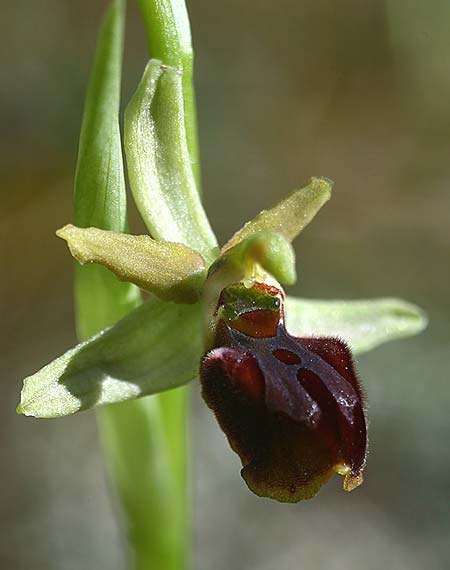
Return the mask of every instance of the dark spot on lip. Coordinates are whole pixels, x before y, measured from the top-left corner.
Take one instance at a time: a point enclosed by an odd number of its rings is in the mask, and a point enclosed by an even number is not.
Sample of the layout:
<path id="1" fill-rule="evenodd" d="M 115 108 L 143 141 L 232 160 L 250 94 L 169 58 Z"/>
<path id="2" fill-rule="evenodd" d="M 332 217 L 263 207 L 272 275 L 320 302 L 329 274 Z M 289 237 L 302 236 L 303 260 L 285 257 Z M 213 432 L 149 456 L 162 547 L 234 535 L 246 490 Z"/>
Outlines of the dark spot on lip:
<path id="1" fill-rule="evenodd" d="M 275 349 L 272 353 L 275 358 L 284 363 L 290 365 L 301 364 L 301 360 L 299 356 L 289 350 L 283 349 Z"/>

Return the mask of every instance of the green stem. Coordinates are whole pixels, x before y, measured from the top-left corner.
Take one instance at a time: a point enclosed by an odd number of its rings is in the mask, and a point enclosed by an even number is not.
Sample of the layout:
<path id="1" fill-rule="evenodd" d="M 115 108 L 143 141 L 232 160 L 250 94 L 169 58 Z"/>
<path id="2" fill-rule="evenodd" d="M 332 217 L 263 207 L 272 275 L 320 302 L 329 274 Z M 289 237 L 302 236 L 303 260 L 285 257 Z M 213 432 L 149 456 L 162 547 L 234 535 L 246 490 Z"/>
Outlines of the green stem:
<path id="1" fill-rule="evenodd" d="M 119 500 L 135 570 L 184 570 L 188 564 L 189 554 L 188 509 L 186 471 L 187 453 L 187 389 L 177 389 L 161 395 L 109 406 L 99 410 L 97 415 L 104 455 L 112 490 Z M 107 230 L 126 231 L 126 198 L 118 118 L 120 98 L 120 80 L 123 38 L 124 0 L 112 0 L 102 28 L 85 107 L 75 183 L 74 220 L 79 227 L 95 226 Z M 166 62 L 182 68 L 184 72 L 185 121 L 192 161 L 197 165 L 196 123 L 192 82 L 192 52 L 188 19 L 183 0 L 142 0 L 141 5 L 155 54 Z M 96 266 L 77 266 L 75 286 L 78 334 L 82 339 L 115 322 L 139 303 L 139 294 L 134 286 L 120 282 L 106 269 Z"/>
<path id="2" fill-rule="evenodd" d="M 184 445 L 179 450 L 172 447 L 168 432 L 168 424 L 161 395 L 145 398 L 105 407 L 99 413 L 99 426 L 108 466 L 114 483 L 114 488 L 126 517 L 127 536 L 133 560 L 133 567 L 137 570 L 183 570 L 186 566 L 186 554 L 188 550 L 188 535 L 186 531 L 186 519 Z M 174 409 L 175 400 L 170 402 L 172 412 L 170 426 L 183 434 L 183 426 L 175 426 L 175 418 L 181 418 L 185 415 Z"/>
<path id="3" fill-rule="evenodd" d="M 129 500 L 126 495 L 130 490 L 126 480 L 122 494 L 123 500 L 134 503 L 128 507 L 137 526 L 131 530 L 130 536 L 134 549 L 136 570 L 182 570 L 188 566 L 190 537 L 189 522 L 190 518 L 188 492 L 190 486 L 187 478 L 189 388 L 180 388 L 151 398 L 119 406 L 123 422 L 106 425 L 106 433 L 122 440 L 121 451 L 118 457 L 116 473 L 120 475 L 120 465 L 127 464 L 127 470 L 132 469 L 136 487 L 146 492 L 139 503 L 132 492 Z M 150 54 L 164 63 L 182 69 L 185 126 L 190 160 L 198 188 L 200 183 L 197 137 L 197 127 L 193 81 L 193 57 L 189 21 L 184 0 L 138 0 L 145 22 Z M 139 433 L 147 433 L 149 440 L 139 453 L 133 450 L 123 463 L 122 450 L 132 442 L 139 441 Z M 133 426 L 133 434 L 113 433 L 117 425 Z M 151 536 L 145 531 L 153 523 Z M 153 489 L 148 489 L 149 481 L 153 484 Z M 125 472 L 125 479 L 132 474 Z M 136 415 L 136 405 L 140 408 Z"/>

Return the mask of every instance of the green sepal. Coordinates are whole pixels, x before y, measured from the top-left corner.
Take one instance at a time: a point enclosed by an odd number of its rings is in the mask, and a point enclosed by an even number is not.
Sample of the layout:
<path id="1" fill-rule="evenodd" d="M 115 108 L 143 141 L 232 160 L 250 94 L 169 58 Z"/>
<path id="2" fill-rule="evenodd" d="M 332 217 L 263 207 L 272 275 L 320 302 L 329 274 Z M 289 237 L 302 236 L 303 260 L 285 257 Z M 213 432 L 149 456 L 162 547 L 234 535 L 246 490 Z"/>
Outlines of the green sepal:
<path id="1" fill-rule="evenodd" d="M 28 416 L 43 418 L 59 417 L 106 404 L 125 401 L 149 394 L 161 392 L 187 383 L 197 376 L 202 350 L 200 327 L 200 306 L 168 303 L 152 298 L 120 321 L 70 350 L 31 376 L 25 379 L 18 411 Z"/>
<path id="2" fill-rule="evenodd" d="M 330 199 L 333 182 L 326 178 L 311 178 L 306 186 L 293 192 L 273 207 L 260 213 L 253 219 L 248 222 L 239 230 L 232 237 L 222 248 L 222 254 L 245 239 L 260 231 L 268 231 L 278 233 L 290 242 L 308 225 L 323 205 Z"/>
<path id="3" fill-rule="evenodd" d="M 80 264 L 96 263 L 105 267 L 114 273 L 120 280 L 130 282 L 166 301 L 173 301 L 181 303 L 193 303 L 199 300 L 200 291 L 205 278 L 205 262 L 200 254 L 182 244 L 167 242 L 159 242 L 146 235 L 137 236 L 91 228 L 78 228 L 72 225 L 67 225 L 56 232 L 58 236 L 67 241 L 71 254 Z"/>
<path id="4" fill-rule="evenodd" d="M 125 146 L 130 184 L 136 204 L 153 238 L 159 240 L 181 243 L 188 246 L 202 254 L 208 264 L 212 262 L 218 252 L 216 239 L 213 233 L 198 194 L 190 160 L 185 131 L 182 82 L 182 75 L 179 70 L 163 65 L 159 60 L 151 60 L 146 67 L 141 81 L 125 112 Z"/>
<path id="5" fill-rule="evenodd" d="M 285 313 L 287 328 L 291 335 L 302 337 L 317 337 L 321 336 L 336 337 L 347 342 L 355 353 L 364 353 L 383 343 L 393 340 L 409 337 L 419 333 L 426 328 L 428 321 L 423 311 L 415 305 L 399 299 L 389 298 L 350 301 L 318 300 L 300 299 L 287 296 L 286 300 Z"/>

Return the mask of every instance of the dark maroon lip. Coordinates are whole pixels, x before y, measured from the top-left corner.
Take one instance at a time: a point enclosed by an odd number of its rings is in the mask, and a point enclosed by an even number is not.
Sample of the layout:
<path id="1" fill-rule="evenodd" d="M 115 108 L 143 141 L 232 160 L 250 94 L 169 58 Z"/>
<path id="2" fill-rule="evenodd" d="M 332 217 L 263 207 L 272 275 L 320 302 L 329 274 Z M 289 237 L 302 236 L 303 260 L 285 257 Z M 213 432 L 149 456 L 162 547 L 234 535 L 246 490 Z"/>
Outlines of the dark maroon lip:
<path id="1" fill-rule="evenodd" d="M 219 321 L 216 332 L 216 348 L 204 357 L 201 368 L 202 393 L 206 402 L 214 412 L 233 449 L 240 455 L 243 465 L 242 475 L 254 493 L 284 501 L 294 501 L 312 497 L 335 470 L 345 475 L 344 488 L 350 490 L 360 483 L 365 462 L 367 443 L 366 414 L 363 394 L 354 366 L 350 350 L 341 340 L 334 338 L 293 338 L 286 330 L 281 306 L 276 327 L 267 335 L 256 335 L 233 323 Z M 254 322 L 260 324 L 265 320 L 262 312 Z"/>

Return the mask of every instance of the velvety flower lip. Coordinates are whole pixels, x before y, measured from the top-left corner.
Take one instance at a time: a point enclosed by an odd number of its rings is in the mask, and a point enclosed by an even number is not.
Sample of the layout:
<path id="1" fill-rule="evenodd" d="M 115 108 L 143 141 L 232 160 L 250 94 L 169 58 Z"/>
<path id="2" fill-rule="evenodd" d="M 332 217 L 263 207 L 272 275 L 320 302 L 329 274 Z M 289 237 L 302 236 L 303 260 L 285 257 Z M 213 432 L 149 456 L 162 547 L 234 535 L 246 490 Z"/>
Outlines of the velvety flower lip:
<path id="1" fill-rule="evenodd" d="M 202 394 L 206 402 L 214 412 L 234 451 L 238 452 L 243 464 L 242 475 L 251 490 L 260 495 L 286 502 L 293 502 L 313 497 L 335 471 L 344 475 L 344 489 L 351 490 L 361 483 L 366 454 L 367 440 L 366 418 L 364 398 L 354 367 L 350 350 L 341 340 L 333 338 L 294 338 L 287 332 L 284 323 L 283 293 L 274 287 L 257 284 L 251 289 L 238 285 L 222 293 L 219 303 L 215 348 L 204 357 L 201 367 Z M 282 302 L 271 305 L 270 297 L 277 297 Z M 239 289 L 243 294 L 239 300 Z"/>

